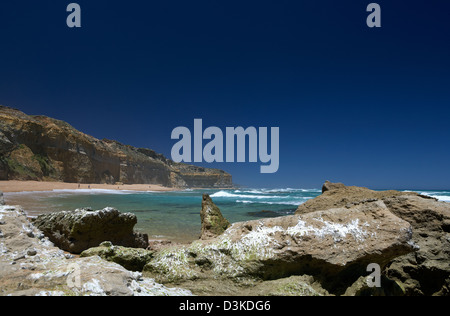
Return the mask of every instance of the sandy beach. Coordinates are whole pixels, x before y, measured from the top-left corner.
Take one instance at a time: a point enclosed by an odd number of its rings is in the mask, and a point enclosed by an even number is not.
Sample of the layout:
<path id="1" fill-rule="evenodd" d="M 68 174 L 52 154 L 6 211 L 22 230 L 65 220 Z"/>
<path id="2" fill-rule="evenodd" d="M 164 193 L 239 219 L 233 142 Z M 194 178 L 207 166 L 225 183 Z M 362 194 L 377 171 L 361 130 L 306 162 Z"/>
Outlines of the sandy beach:
<path id="1" fill-rule="evenodd" d="M 92 184 L 62 183 L 64 182 L 50 182 L 28 181 L 21 181 L 11 180 L 9 181 L 0 181 L 0 190 L 6 193 L 19 192 L 31 192 L 46 191 L 61 190 L 92 189 L 118 190 L 141 191 L 176 191 L 179 189 L 169 188 L 158 185 L 141 184 L 125 185 Z"/>

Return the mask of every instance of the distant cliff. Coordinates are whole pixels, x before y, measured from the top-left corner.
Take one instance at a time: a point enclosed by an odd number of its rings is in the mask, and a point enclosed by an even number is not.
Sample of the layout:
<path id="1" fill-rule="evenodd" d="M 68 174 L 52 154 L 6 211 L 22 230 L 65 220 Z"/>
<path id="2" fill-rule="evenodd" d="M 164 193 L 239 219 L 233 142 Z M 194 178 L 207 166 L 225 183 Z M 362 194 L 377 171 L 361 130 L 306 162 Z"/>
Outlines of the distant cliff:
<path id="1" fill-rule="evenodd" d="M 232 187 L 232 176 L 222 170 L 199 167 L 177 163 L 150 149 L 137 148 L 106 139 L 100 140 L 80 132 L 65 122 L 43 116 L 34 116 L 28 115 L 18 110 L 0 105 L 0 180 L 23 180 L 58 181 L 74 183 L 139 184 L 158 184 L 170 187 L 197 187 L 201 188 L 210 187 Z"/>

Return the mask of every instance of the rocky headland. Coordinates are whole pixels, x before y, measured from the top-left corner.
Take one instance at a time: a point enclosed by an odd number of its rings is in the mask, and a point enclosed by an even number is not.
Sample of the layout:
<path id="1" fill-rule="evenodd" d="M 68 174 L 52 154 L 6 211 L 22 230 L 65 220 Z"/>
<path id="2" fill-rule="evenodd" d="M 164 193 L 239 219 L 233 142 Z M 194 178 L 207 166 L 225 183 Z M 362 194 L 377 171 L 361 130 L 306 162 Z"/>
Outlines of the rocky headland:
<path id="1" fill-rule="evenodd" d="M 109 213 L 117 218 L 122 216 L 110 209 L 95 212 L 87 210 L 74 212 L 78 222 L 84 222 L 81 226 L 74 225 L 60 228 L 50 223 L 59 221 L 56 216 L 45 217 L 46 227 L 53 227 L 44 233 L 29 222 L 19 208 L 4 206 L 0 208 L 0 255 L 2 294 L 19 294 L 88 295 L 101 293 L 106 295 L 161 294 L 166 293 L 178 295 L 280 295 L 282 296 L 375 295 L 450 296 L 450 204 L 411 192 L 377 191 L 339 184 L 325 183 L 322 195 L 299 206 L 295 215 L 229 224 L 209 196 L 204 195 L 201 209 L 202 237 L 191 244 L 177 245 L 150 242 L 147 248 L 131 248 L 111 240 L 112 236 L 96 237 L 92 247 L 81 252 L 80 258 L 74 258 L 53 245 L 50 241 L 75 240 L 80 236 L 71 234 L 82 227 L 93 227 L 89 222 L 99 222 L 97 214 Z M 80 260 L 82 285 L 76 290 L 66 288 L 67 276 L 74 276 L 65 267 Z M 380 267 L 380 287 L 373 287 L 369 281 L 371 271 L 367 268 L 374 265 Z M 121 276 L 114 275 L 114 282 L 101 280 L 112 264 Z M 104 271 L 98 272 L 87 271 L 88 267 Z M 125 236 L 133 235 L 127 227 Z"/>
<path id="2" fill-rule="evenodd" d="M 150 149 L 134 147 L 122 144 L 116 141 L 104 139 L 100 140 L 80 132 L 65 122 L 44 116 L 28 115 L 18 110 L 0 105 L 0 180 L 28 180 L 91 184 L 95 183 L 102 184 L 156 184 L 168 187 L 185 188 L 189 187 L 204 188 L 212 188 L 217 187 L 224 188 L 232 186 L 232 176 L 222 170 L 199 167 L 175 162 Z"/>

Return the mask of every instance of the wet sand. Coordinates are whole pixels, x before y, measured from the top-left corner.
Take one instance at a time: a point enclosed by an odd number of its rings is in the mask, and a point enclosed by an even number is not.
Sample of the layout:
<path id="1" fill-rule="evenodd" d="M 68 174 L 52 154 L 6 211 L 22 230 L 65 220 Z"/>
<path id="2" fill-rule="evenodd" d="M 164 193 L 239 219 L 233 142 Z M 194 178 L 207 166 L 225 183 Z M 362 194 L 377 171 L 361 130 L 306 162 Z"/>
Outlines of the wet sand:
<path id="1" fill-rule="evenodd" d="M 6 193 L 19 192 L 34 192 L 47 191 L 60 190 L 93 189 L 116 190 L 143 191 L 176 191 L 180 189 L 169 188 L 159 185 L 140 184 L 126 185 L 93 184 L 80 184 L 74 183 L 52 182 L 24 181 L 9 180 L 11 181 L 0 181 L 0 190 Z"/>

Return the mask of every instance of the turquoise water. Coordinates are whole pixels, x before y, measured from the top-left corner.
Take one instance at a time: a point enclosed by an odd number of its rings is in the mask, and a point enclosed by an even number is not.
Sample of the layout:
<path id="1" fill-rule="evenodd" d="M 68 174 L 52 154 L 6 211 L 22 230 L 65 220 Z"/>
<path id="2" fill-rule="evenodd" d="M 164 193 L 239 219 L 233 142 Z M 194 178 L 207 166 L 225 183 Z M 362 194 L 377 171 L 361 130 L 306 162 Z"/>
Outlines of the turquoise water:
<path id="1" fill-rule="evenodd" d="M 8 204 L 22 205 L 30 216 L 34 216 L 44 213 L 88 207 L 95 210 L 112 207 L 124 212 L 130 212 L 136 214 L 138 221 L 136 230 L 148 234 L 150 238 L 189 242 L 198 239 L 201 230 L 200 215 L 202 196 L 203 192 L 209 194 L 225 216 L 231 223 L 269 217 L 292 215 L 300 204 L 321 194 L 321 190 L 317 189 L 242 189 L 238 190 L 194 190 L 171 192 L 143 192 L 100 190 L 57 190 L 50 192 L 20 193 L 8 193 L 4 195 Z M 450 191 L 417 191 L 417 192 L 436 197 L 443 201 L 450 202 Z"/>

